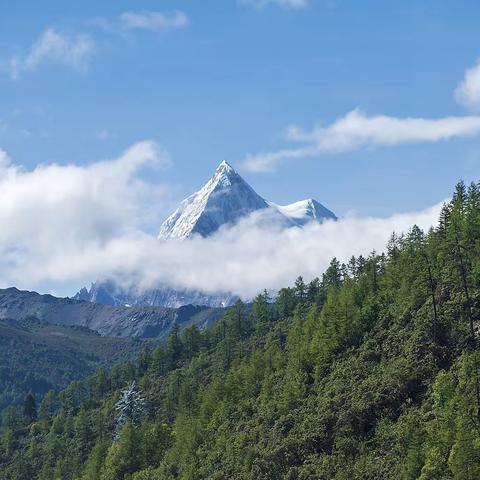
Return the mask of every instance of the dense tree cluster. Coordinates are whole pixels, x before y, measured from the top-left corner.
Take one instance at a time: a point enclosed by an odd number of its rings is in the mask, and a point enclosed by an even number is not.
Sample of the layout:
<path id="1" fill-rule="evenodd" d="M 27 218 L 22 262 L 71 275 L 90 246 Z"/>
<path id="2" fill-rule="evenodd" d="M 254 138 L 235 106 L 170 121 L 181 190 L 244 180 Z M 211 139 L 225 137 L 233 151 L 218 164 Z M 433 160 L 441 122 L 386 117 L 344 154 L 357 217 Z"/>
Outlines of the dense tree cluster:
<path id="1" fill-rule="evenodd" d="M 108 374 L 101 370 L 83 382 L 75 382 L 58 395 L 49 392 L 32 415 L 12 407 L 4 414 L 0 452 L 0 480 L 38 480 L 283 479 L 450 479 L 473 480 L 480 478 L 480 352 L 478 348 L 480 299 L 480 192 L 476 185 L 458 185 L 451 202 L 444 206 L 438 226 L 426 234 L 415 227 L 405 236 L 393 236 L 385 254 L 354 258 L 344 265 L 334 259 L 322 278 L 306 284 L 300 277 L 292 288 L 282 289 L 273 303 L 266 292 L 257 297 L 250 308 L 239 302 L 218 322 L 205 332 L 191 326 L 181 333 L 174 328 L 166 344 L 152 351 L 146 347 L 136 361 L 115 366 Z M 116 439 L 115 432 L 126 396 L 141 407 L 142 413 L 123 420 Z"/>
<path id="2" fill-rule="evenodd" d="M 129 339 L 104 337 L 84 327 L 71 327 L 50 324 L 32 317 L 16 320 L 0 319 L 0 416 L 3 409 L 10 405 L 21 405 L 26 395 L 31 392 L 38 402 L 50 390 L 60 390 L 67 387 L 69 383 L 94 373 L 96 368 L 136 356 L 141 349 L 144 342 L 137 339 Z"/>

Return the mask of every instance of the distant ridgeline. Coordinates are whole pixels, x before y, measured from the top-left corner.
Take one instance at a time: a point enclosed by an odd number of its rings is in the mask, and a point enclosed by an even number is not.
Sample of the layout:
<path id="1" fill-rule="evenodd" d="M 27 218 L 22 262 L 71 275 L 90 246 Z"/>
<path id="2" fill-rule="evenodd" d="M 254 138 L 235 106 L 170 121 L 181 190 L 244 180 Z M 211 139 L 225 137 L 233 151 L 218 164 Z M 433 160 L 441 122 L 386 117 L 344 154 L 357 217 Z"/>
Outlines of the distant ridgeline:
<path id="1" fill-rule="evenodd" d="M 202 333 L 194 325 L 180 333 L 174 328 L 165 346 L 152 350 L 144 349 L 136 360 L 114 368 L 109 375 L 100 371 L 83 382 L 73 383 L 58 396 L 48 395 L 39 406 L 27 398 L 23 409 L 10 409 L 4 419 L 0 455 L 0 480 L 42 480 L 273 479 L 459 479 L 472 480 L 480 478 L 480 353 L 479 349 L 480 277 L 480 194 L 477 186 L 457 185 L 452 201 L 443 207 L 438 226 L 427 234 L 415 227 L 403 237 L 392 237 L 385 254 L 353 258 L 344 266 L 334 260 L 321 279 L 307 285 L 299 278 L 294 287 L 281 290 L 274 304 L 264 295 L 257 296 L 250 313 L 238 302 L 224 317 Z"/>
<path id="2" fill-rule="evenodd" d="M 219 165 L 211 179 L 197 192 L 182 201 L 178 209 L 160 226 L 159 241 L 188 238 L 194 235 L 205 237 L 211 236 L 222 226 L 233 225 L 243 218 L 255 212 L 263 212 L 268 225 L 274 224 L 287 228 L 301 228 L 310 223 L 336 219 L 336 215 L 314 199 L 303 200 L 286 206 L 277 205 L 262 198 L 227 162 L 223 161 Z M 234 293 L 207 294 L 199 291 L 186 289 L 178 290 L 165 285 L 160 285 L 156 288 L 145 290 L 125 289 L 112 280 L 94 282 L 88 291 L 85 287 L 75 295 L 75 299 L 83 300 L 117 306 L 129 305 L 136 306 L 159 306 L 175 308 L 185 305 L 202 305 L 212 307 L 232 306 L 238 298 Z"/>
<path id="3" fill-rule="evenodd" d="M 58 298 L 51 295 L 41 295 L 35 292 L 21 291 L 15 288 L 0 289 L 0 319 L 22 319 L 33 317 L 46 321 L 53 324 L 86 327 L 105 336 L 120 337 L 134 337 L 161 340 L 166 339 L 175 323 L 182 329 L 195 323 L 202 330 L 223 315 L 223 309 L 188 305 L 177 308 L 153 307 L 136 307 L 114 306 L 88 302 L 67 298 Z"/>

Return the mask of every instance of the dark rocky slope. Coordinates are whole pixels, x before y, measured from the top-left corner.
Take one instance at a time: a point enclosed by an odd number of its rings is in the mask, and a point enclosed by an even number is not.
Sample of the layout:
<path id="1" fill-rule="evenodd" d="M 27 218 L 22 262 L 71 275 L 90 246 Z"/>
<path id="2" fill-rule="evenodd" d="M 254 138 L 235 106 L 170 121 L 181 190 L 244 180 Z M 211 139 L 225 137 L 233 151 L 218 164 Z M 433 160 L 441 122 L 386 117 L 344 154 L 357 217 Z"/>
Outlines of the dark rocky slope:
<path id="1" fill-rule="evenodd" d="M 181 329 L 193 324 L 202 329 L 211 324 L 223 316 L 224 309 L 188 305 L 178 308 L 152 307 L 123 307 L 99 304 L 67 298 L 58 298 L 51 295 L 42 295 L 35 292 L 23 291 L 13 288 L 0 289 L 0 319 L 21 319 L 32 317 L 54 324 L 71 326 L 73 325 L 86 327 L 106 336 L 153 338 L 161 340 L 166 338 L 170 332 L 173 325 L 177 323 Z"/>

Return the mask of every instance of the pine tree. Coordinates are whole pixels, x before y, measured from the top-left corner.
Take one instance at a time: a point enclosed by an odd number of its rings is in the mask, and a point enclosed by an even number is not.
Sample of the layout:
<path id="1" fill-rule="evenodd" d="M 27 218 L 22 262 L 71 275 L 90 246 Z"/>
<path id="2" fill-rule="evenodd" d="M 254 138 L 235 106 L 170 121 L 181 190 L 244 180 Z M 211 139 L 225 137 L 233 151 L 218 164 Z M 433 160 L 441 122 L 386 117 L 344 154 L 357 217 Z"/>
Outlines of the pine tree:
<path id="1" fill-rule="evenodd" d="M 179 335 L 180 329 L 179 324 L 175 323 L 172 328 L 171 332 L 168 338 L 166 348 L 166 356 L 168 361 L 168 365 L 170 368 L 176 366 L 178 361 L 181 359 L 183 351 L 183 345 L 180 339 Z"/>
<path id="2" fill-rule="evenodd" d="M 105 440 L 101 440 L 96 443 L 91 452 L 85 466 L 81 480 L 98 480 L 100 477 L 100 473 L 107 454 L 109 446 Z"/>
<path id="3" fill-rule="evenodd" d="M 74 425 L 75 435 L 75 439 L 79 452 L 82 457 L 82 461 L 84 461 L 85 453 L 89 450 L 92 433 L 85 410 L 82 406 L 76 416 Z"/>
<path id="4" fill-rule="evenodd" d="M 14 449 L 14 435 L 12 429 L 9 427 L 5 427 L 3 431 L 1 439 L 1 444 L 4 451 L 7 457 L 11 455 Z"/>
<path id="5" fill-rule="evenodd" d="M 146 412 L 145 401 L 138 391 L 136 385 L 135 381 L 133 381 L 122 391 L 120 399 L 116 403 L 115 407 L 117 414 L 115 435 L 115 439 L 118 439 L 120 432 L 126 423 L 130 422 L 134 427 L 139 425 L 144 417 Z"/>
<path id="6" fill-rule="evenodd" d="M 122 427 L 118 434 L 118 438 L 116 442 L 111 445 L 105 460 L 105 464 L 102 470 L 101 480 L 119 480 L 127 478 L 141 467 L 141 450 L 139 447 L 140 440 L 139 433 L 130 420 L 126 422 Z"/>
<path id="7" fill-rule="evenodd" d="M 45 396 L 40 404 L 39 409 L 39 420 L 46 421 L 50 419 L 54 413 L 55 409 L 56 397 L 54 390 L 49 390 Z"/>
<path id="8" fill-rule="evenodd" d="M 158 346 L 153 352 L 152 357 L 152 364 L 154 372 L 158 375 L 164 374 L 167 368 L 167 360 L 165 351 L 162 346 Z"/>
<path id="9" fill-rule="evenodd" d="M 268 328 L 268 324 L 271 318 L 270 313 L 271 311 L 269 303 L 270 298 L 266 289 L 263 293 L 256 296 L 253 303 L 252 312 L 255 328 L 257 335 L 263 335 Z"/>
<path id="10" fill-rule="evenodd" d="M 142 349 L 138 359 L 138 369 L 141 374 L 145 374 L 152 363 L 152 354 L 150 346 L 147 343 Z"/>
<path id="11" fill-rule="evenodd" d="M 29 424 L 37 420 L 37 410 L 36 403 L 35 399 L 31 393 L 29 393 L 25 398 L 23 406 L 23 413 L 24 419 L 27 424 Z"/>
<path id="12" fill-rule="evenodd" d="M 302 276 L 300 276 L 296 279 L 294 289 L 297 300 L 302 303 L 306 302 L 307 298 L 307 286 L 306 286 Z"/>

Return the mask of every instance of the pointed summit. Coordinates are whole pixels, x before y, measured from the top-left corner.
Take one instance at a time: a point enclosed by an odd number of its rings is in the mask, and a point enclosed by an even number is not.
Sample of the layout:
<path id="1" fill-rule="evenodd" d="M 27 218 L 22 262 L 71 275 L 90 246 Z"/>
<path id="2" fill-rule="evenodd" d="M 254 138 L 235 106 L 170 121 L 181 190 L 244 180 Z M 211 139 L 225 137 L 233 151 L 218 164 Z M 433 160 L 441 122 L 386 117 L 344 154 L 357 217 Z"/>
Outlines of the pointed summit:
<path id="1" fill-rule="evenodd" d="M 269 207 L 267 202 L 254 191 L 250 186 L 226 161 L 222 161 L 215 171 L 213 176 L 200 190 L 183 201 L 175 212 L 162 224 L 159 234 L 159 238 L 184 238 L 196 234 L 207 236 L 215 232 L 220 226 L 237 222 L 240 218 L 260 209 Z"/>
<path id="2" fill-rule="evenodd" d="M 222 160 L 222 161 L 218 166 L 215 173 L 219 172 L 236 173 L 236 172 L 232 166 L 225 160 Z"/>
<path id="3" fill-rule="evenodd" d="M 230 185 L 235 177 L 239 178 L 243 181 L 240 176 L 230 164 L 224 160 L 218 165 L 215 171 L 210 181 L 210 182 L 215 183 L 222 183 L 225 185 Z"/>

